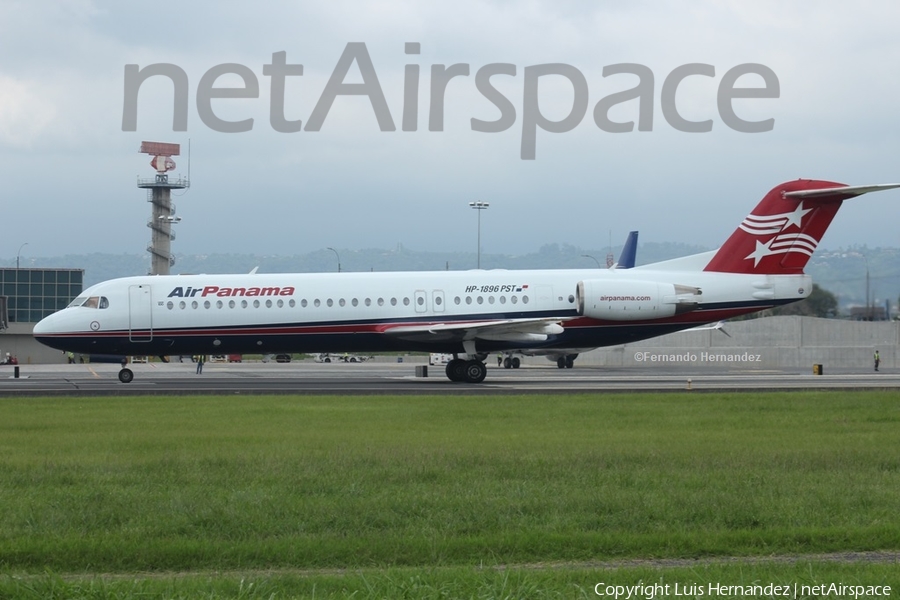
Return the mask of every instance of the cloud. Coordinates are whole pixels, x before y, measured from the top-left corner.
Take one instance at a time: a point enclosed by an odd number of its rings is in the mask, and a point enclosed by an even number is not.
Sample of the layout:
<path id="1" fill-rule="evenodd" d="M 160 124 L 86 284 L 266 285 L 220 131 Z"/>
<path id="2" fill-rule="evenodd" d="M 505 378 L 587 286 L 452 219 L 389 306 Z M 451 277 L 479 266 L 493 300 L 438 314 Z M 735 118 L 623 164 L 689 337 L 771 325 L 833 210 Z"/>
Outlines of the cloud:
<path id="1" fill-rule="evenodd" d="M 895 179 L 900 123 L 895 107 L 900 88 L 900 42 L 893 31 L 900 7 L 888 1 L 851 5 L 830 0 L 816 5 L 729 1 L 600 3 L 591 1 L 337 2 L 155 2 L 151 4 L 72 0 L 52 4 L 11 0 L 0 5 L 0 155 L 5 165 L 5 194 L 30 201 L 5 203 L 5 213 L 36 254 L 60 254 L 76 245 L 87 251 L 142 251 L 148 210 L 133 178 L 153 174 L 138 149 L 141 139 L 191 143 L 193 187 L 179 202 L 178 252 L 251 251 L 293 253 L 324 247 L 393 247 L 398 241 L 415 248 L 449 250 L 469 248 L 475 225 L 466 203 L 477 198 L 493 203 L 484 220 L 486 251 L 527 252 L 546 243 L 571 242 L 584 247 L 639 227 L 644 240 L 691 242 L 709 246 L 719 244 L 767 190 L 783 180 L 804 176 L 867 184 Z M 349 42 L 365 42 L 397 131 L 382 132 L 366 96 L 338 96 L 320 132 L 277 133 L 270 123 L 271 80 L 263 71 L 275 52 L 285 51 L 288 63 L 304 64 L 304 76 L 287 78 L 285 117 L 307 122 L 344 49 Z M 570 132 L 536 134 L 536 161 L 520 160 L 525 67 L 556 62 L 571 64 L 585 75 L 590 96 L 584 120 Z M 633 75 L 602 76 L 603 66 L 626 62 L 644 64 L 654 73 L 653 131 L 612 134 L 596 128 L 591 111 L 601 98 L 634 86 Z M 734 100 L 737 115 L 749 120 L 776 119 L 773 132 L 745 135 L 728 129 L 718 113 L 716 93 L 726 70 L 746 62 L 765 64 L 777 74 L 781 91 L 778 99 Z M 255 119 L 252 131 L 239 134 L 218 134 L 200 120 L 195 100 L 202 75 L 222 62 L 246 65 L 259 81 L 259 98 L 212 100 L 214 114 L 226 120 Z M 188 132 L 172 132 L 172 84 L 163 78 L 150 78 L 139 90 L 137 132 L 122 132 L 124 65 L 175 64 L 188 74 Z M 893 204 L 873 197 L 841 213 L 829 234 L 829 244 L 898 244 Z M 661 86 L 673 69 L 688 62 L 714 65 L 715 77 L 689 76 L 679 87 L 676 103 L 685 119 L 714 121 L 710 134 L 684 134 L 667 123 L 660 107 Z M 516 76 L 497 75 L 491 81 L 516 109 L 515 122 L 507 131 L 489 134 L 471 130 L 470 119 L 493 120 L 501 113 L 475 86 L 476 70 L 491 62 L 515 64 Z M 432 65 L 469 64 L 469 75 L 450 79 L 444 93 L 444 132 L 429 131 Z M 572 87 L 555 75 L 541 80 L 540 110 L 551 119 L 561 119 L 571 108 Z M 419 66 L 418 131 L 401 131 L 406 65 Z M 639 108 L 634 100 L 614 108 L 609 116 L 618 121 L 636 120 Z M 216 81 L 217 88 L 242 84 L 230 74 Z M 405 55 L 405 42 L 420 42 L 421 54 Z M 740 86 L 761 85 L 759 78 L 745 76 Z M 362 81 L 354 66 L 346 82 Z"/>

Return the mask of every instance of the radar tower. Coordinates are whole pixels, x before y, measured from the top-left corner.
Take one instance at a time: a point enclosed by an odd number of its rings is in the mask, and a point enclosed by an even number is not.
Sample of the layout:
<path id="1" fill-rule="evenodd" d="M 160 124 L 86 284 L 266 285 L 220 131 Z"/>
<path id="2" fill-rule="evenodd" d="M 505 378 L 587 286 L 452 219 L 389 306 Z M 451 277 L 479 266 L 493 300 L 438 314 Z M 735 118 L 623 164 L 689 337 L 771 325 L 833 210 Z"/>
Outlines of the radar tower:
<path id="1" fill-rule="evenodd" d="M 171 201 L 171 190 L 190 188 L 190 180 L 181 176 L 171 181 L 167 173 L 177 166 L 171 157 L 180 155 L 180 144 L 144 141 L 141 145 L 140 153 L 151 155 L 150 165 L 156 170 L 155 178 L 138 178 L 137 187 L 148 190 L 147 200 L 152 204 L 151 220 L 146 224 L 152 231 L 151 242 L 147 249 L 151 256 L 150 275 L 167 275 L 176 261 L 171 251 L 171 241 L 176 238 L 171 226 L 181 221 L 181 217 L 175 216 L 176 210 L 175 206 Z"/>

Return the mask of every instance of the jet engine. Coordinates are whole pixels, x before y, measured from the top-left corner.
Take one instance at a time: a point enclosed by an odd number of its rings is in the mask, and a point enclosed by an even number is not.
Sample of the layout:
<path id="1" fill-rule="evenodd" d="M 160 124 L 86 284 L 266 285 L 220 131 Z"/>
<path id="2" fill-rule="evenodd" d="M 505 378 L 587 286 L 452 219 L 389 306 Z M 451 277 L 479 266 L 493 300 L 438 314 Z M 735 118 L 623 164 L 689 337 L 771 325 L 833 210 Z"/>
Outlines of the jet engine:
<path id="1" fill-rule="evenodd" d="M 597 279 L 579 281 L 576 292 L 578 315 L 601 320 L 624 321 L 644 320 L 665 318 L 691 311 L 698 307 L 702 291 L 697 287 L 651 281 L 631 280 L 610 280 Z"/>

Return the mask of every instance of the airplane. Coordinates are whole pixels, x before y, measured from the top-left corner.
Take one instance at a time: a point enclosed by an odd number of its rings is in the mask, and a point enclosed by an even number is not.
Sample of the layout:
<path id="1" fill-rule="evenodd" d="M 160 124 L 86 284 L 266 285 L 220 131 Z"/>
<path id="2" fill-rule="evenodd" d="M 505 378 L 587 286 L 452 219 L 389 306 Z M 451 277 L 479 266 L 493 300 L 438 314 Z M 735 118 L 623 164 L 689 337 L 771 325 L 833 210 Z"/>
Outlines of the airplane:
<path id="1" fill-rule="evenodd" d="M 521 360 L 515 355 L 520 354 L 524 356 L 543 356 L 552 362 L 556 362 L 558 369 L 573 368 L 575 359 L 581 354 L 596 349 L 590 346 L 589 348 L 555 348 L 551 349 L 535 348 L 522 348 L 500 353 L 499 363 L 505 368 L 520 368 Z M 638 235 L 639 231 L 630 231 L 627 237 L 618 261 L 609 266 L 610 269 L 627 269 L 635 267 Z"/>
<path id="2" fill-rule="evenodd" d="M 850 186 L 829 181 L 800 179 L 778 185 L 769 191 L 718 250 L 628 269 L 502 270 L 373 273 L 192 275 L 144 276 L 115 279 L 89 287 L 67 307 L 36 323 L 33 334 L 39 342 L 57 349 L 87 354 L 152 355 L 257 353 L 392 352 L 417 351 L 453 354 L 445 373 L 454 382 L 481 383 L 487 375 L 484 359 L 491 353 L 521 348 L 589 348 L 624 344 L 721 321 L 736 316 L 802 300 L 810 294 L 813 282 L 803 269 L 844 200 L 867 193 L 900 187 L 896 184 Z M 122 383 L 132 382 L 134 375 L 124 364 L 118 376 Z"/>

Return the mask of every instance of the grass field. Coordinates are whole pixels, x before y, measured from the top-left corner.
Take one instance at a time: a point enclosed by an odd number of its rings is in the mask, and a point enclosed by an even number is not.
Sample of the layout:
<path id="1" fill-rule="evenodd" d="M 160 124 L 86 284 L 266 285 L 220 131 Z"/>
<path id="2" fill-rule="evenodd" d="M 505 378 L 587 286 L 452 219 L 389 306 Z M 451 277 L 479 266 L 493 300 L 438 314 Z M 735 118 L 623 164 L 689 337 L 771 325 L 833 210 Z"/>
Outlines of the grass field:
<path id="1" fill-rule="evenodd" d="M 272 597 L 595 597 L 593 586 L 601 581 L 751 582 L 839 581 L 900 587 L 900 568 L 889 564 L 776 563 L 630 567 L 614 570 L 590 568 L 591 562 L 630 559 L 741 557 L 900 549 L 900 398 L 889 392 L 773 394 L 653 394 L 540 397 L 181 397 L 9 399 L 0 400 L 0 573 L 0 597 Z"/>

